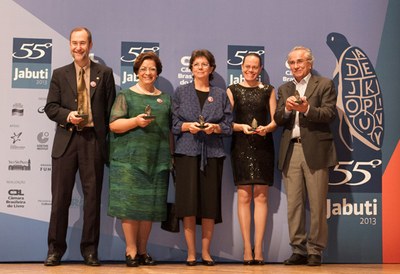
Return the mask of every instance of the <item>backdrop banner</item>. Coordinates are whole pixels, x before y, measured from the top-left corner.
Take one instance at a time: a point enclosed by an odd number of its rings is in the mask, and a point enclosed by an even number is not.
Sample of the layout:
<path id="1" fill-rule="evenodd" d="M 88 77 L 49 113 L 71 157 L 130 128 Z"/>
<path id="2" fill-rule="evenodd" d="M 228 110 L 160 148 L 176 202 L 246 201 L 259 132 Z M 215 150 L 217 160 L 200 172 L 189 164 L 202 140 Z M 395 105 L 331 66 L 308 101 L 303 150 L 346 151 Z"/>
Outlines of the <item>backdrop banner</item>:
<path id="1" fill-rule="evenodd" d="M 330 170 L 329 194 L 327 199 L 329 232 L 328 246 L 323 255 L 323 261 L 330 263 L 369 263 L 400 262 L 400 254 L 395 247 L 400 245 L 398 211 L 400 204 L 394 193 L 399 193 L 399 161 L 400 109 L 398 105 L 400 98 L 397 82 L 400 56 L 400 4 L 395 0 L 349 0 L 345 1 L 323 0 L 286 0 L 278 1 L 204 0 L 200 6 L 181 0 L 148 1 L 124 0 L 116 1 L 94 0 L 80 1 L 44 0 L 40 1 L 18 0 L 2 0 L 0 4 L 2 29 L 0 51 L 1 82 L 0 105 L 2 127 L 0 187 L 0 261 L 43 261 L 47 253 L 47 234 L 51 203 L 51 151 L 56 125 L 43 113 L 53 69 L 73 62 L 69 50 L 69 34 L 74 27 L 85 26 L 91 30 L 93 37 L 92 60 L 113 68 L 117 90 L 128 88 L 138 82 L 133 70 L 133 61 L 141 52 L 152 51 L 160 56 L 164 68 L 156 84 L 159 89 L 171 95 L 178 86 L 192 81 L 189 61 L 192 50 L 206 48 L 214 54 L 217 66 L 212 84 L 225 89 L 228 85 L 242 81 L 241 66 L 245 53 L 258 52 L 263 59 L 263 69 L 260 80 L 276 87 L 293 80 L 286 58 L 289 51 L 296 45 L 303 45 L 311 48 L 315 57 L 313 73 L 334 79 L 337 91 L 337 118 L 332 124 L 339 160 L 339 164 Z M 237 198 L 230 159 L 230 138 L 225 138 L 226 159 L 224 165 L 222 196 L 223 223 L 216 225 L 211 250 L 212 256 L 219 262 L 243 261 L 243 246 L 237 214 Z M 264 245 L 264 256 L 267 262 L 281 262 L 291 254 L 286 215 L 286 196 L 280 172 L 276 169 L 274 185 L 270 188 L 267 230 Z M 99 256 L 101 260 L 124 260 L 125 245 L 120 220 L 107 216 L 108 198 L 108 171 L 106 167 L 102 197 Z M 149 253 L 158 261 L 184 261 L 186 257 L 186 246 L 183 233 L 171 233 L 161 229 L 159 223 L 155 223 L 149 240 Z M 83 220 L 83 196 L 78 174 L 69 213 L 68 248 L 62 260 L 82 260 L 79 249 Z M 279 148 L 281 128 L 274 133 L 275 151 Z M 198 252 L 201 257 L 201 232 L 198 228 L 197 240 Z"/>

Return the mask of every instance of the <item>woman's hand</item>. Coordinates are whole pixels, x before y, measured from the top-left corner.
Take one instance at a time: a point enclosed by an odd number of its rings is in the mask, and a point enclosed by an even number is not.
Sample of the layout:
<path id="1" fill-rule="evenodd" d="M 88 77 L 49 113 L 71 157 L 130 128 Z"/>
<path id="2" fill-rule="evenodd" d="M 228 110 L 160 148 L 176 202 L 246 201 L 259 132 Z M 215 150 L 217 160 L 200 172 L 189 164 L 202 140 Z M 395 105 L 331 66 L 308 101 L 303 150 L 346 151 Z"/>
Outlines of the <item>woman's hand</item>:
<path id="1" fill-rule="evenodd" d="M 207 135 L 214 133 L 215 128 L 215 124 L 207 123 L 205 123 L 205 127 L 206 126 L 203 130 Z"/>
<path id="2" fill-rule="evenodd" d="M 258 133 L 254 130 L 253 130 L 251 126 L 246 124 L 242 124 L 242 129 L 243 133 L 248 135 Z"/>
<path id="3" fill-rule="evenodd" d="M 147 115 L 145 114 L 139 114 L 139 115 L 135 117 L 137 125 L 138 126 L 143 128 L 148 126 L 154 119 L 155 118 L 149 119 L 144 119 L 143 117 Z"/>
<path id="4" fill-rule="evenodd" d="M 196 134 L 200 131 L 202 130 L 199 126 L 201 125 L 197 122 L 191 122 L 193 123 L 188 123 L 188 131 L 192 134 Z"/>
<path id="5" fill-rule="evenodd" d="M 255 131 L 258 135 L 263 136 L 265 136 L 268 132 L 268 127 L 266 126 L 261 126 L 257 127 L 256 131 Z"/>

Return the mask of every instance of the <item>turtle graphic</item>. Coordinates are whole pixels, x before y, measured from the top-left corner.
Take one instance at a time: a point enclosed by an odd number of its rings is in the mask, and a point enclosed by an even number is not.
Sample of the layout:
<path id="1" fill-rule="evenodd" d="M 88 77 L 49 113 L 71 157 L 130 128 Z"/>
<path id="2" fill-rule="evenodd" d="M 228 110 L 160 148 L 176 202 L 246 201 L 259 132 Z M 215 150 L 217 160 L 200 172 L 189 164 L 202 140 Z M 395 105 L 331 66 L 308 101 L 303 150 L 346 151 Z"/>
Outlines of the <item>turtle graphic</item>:
<path id="1" fill-rule="evenodd" d="M 337 59 L 337 65 L 334 74 L 334 80 L 338 89 L 337 102 L 337 107 L 339 122 L 339 135 L 344 145 L 351 151 L 353 151 L 352 143 L 354 137 L 375 151 L 379 151 L 382 145 L 384 129 L 383 99 L 378 79 L 373 66 L 369 58 L 359 47 L 351 46 L 343 34 L 332 32 L 327 37 L 327 43 Z"/>

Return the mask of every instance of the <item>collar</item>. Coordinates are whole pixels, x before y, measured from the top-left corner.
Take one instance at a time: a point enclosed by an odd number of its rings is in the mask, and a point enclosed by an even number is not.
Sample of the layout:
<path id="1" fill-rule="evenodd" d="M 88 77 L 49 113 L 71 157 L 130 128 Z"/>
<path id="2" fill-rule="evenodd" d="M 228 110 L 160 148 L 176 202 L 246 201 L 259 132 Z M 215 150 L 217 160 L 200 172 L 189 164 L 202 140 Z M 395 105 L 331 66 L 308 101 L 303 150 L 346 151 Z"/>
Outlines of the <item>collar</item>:
<path id="1" fill-rule="evenodd" d="M 81 68 L 83 68 L 85 71 L 86 73 L 87 68 L 89 68 L 91 63 L 90 58 L 88 62 L 84 67 L 82 67 L 81 67 L 74 62 L 74 65 L 77 72 L 79 72 Z"/>
<path id="2" fill-rule="evenodd" d="M 310 73 L 301 80 L 300 79 L 300 83 L 299 81 L 298 83 L 296 79 L 293 79 L 293 83 L 296 85 L 301 84 L 305 84 L 307 85 L 311 77 L 311 73 Z"/>

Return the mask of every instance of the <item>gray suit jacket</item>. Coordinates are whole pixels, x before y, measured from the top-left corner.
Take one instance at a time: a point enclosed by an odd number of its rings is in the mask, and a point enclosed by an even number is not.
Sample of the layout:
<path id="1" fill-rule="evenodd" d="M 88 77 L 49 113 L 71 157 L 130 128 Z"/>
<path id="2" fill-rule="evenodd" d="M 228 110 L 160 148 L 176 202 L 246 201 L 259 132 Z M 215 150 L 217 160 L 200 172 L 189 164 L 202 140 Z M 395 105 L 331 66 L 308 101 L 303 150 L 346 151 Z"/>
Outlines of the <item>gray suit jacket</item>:
<path id="1" fill-rule="evenodd" d="M 54 70 L 51 81 L 45 108 L 45 112 L 50 119 L 57 123 L 57 127 L 52 150 L 52 157 L 57 158 L 63 155 L 73 134 L 73 125 L 66 122 L 68 115 L 71 111 L 77 110 L 77 84 L 75 67 L 73 63 Z M 109 128 L 109 117 L 112 105 L 116 96 L 115 85 L 112 69 L 97 63 L 91 61 L 90 70 L 90 97 L 95 133 L 101 147 L 100 148 L 104 160 L 107 160 L 107 145 L 106 138 Z"/>
<path id="2" fill-rule="evenodd" d="M 300 131 L 304 155 L 309 168 L 314 169 L 319 169 L 337 165 L 337 159 L 335 146 L 329 125 L 335 118 L 336 114 L 336 91 L 333 81 L 327 78 L 312 75 L 309 81 L 305 92 L 310 108 L 306 117 L 302 112 L 299 116 Z M 286 99 L 294 94 L 296 85 L 292 82 L 288 82 L 279 87 L 278 92 L 279 99 L 277 108 L 274 117 L 275 122 L 280 126 L 283 126 L 283 130 L 280 145 L 278 167 L 282 171 L 288 157 L 289 147 L 291 139 L 291 134 L 295 121 L 295 111 L 293 111 L 288 118 L 285 118 L 285 105 Z"/>

